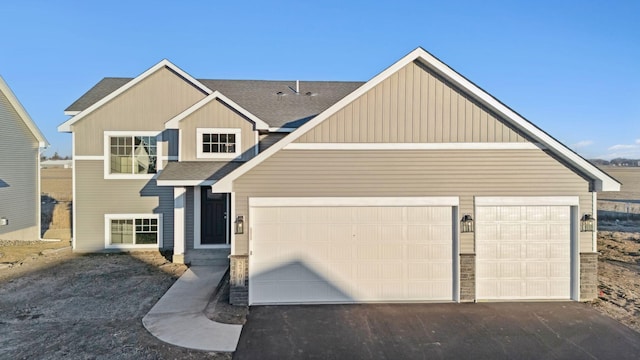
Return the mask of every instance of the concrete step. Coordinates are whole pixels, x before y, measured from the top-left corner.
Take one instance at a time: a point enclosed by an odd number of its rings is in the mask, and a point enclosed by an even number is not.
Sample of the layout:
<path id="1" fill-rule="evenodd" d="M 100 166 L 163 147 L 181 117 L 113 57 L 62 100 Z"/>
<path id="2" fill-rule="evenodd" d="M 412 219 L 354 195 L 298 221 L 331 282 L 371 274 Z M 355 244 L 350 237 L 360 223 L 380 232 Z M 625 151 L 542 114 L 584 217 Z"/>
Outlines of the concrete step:
<path id="1" fill-rule="evenodd" d="M 188 250 L 185 255 L 185 262 L 190 264 L 192 266 L 213 266 L 224 265 L 229 266 L 229 261 L 228 257 L 230 253 L 230 249 L 226 248 L 221 249 L 200 249 Z"/>

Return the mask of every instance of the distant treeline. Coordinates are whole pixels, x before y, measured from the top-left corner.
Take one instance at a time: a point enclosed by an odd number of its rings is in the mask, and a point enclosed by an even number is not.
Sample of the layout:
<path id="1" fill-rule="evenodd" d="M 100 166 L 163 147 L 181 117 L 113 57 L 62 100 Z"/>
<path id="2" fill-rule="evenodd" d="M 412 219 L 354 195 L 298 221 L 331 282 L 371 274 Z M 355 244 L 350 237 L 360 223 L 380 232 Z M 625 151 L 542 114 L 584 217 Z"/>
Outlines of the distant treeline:
<path id="1" fill-rule="evenodd" d="M 602 165 L 607 166 L 605 165 L 614 166 L 640 167 L 640 159 L 638 159 L 615 158 L 611 160 L 593 159 L 588 160 L 593 164 L 598 165 Z"/>

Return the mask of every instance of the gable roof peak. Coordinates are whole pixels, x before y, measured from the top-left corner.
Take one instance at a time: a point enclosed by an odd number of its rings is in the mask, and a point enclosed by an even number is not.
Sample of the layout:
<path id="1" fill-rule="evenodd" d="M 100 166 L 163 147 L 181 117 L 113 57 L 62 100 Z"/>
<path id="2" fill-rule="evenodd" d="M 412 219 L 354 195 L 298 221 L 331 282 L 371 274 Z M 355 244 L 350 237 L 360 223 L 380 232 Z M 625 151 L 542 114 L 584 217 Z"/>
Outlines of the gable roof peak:
<path id="1" fill-rule="evenodd" d="M 6 82 L 2 76 L 0 76 L 0 92 L 6 97 L 10 104 L 14 109 L 38 142 L 40 147 L 44 148 L 49 146 L 49 143 L 21 103 Z"/>
<path id="2" fill-rule="evenodd" d="M 72 125 L 97 109 L 142 81 L 159 70 L 164 68 L 168 68 L 185 80 L 189 82 L 199 89 L 207 95 L 210 95 L 213 91 L 171 62 L 166 59 L 164 59 L 159 62 L 119 88 L 82 111 L 63 123 L 58 128 L 58 132 L 71 132 L 71 125 Z"/>

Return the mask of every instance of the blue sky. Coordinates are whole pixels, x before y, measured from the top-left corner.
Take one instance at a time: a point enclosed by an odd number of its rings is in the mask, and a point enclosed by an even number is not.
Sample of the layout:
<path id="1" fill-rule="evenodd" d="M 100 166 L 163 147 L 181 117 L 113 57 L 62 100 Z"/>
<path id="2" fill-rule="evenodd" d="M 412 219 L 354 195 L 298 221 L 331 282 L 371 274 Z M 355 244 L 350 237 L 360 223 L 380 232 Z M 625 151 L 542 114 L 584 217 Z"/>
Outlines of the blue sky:
<path id="1" fill-rule="evenodd" d="M 454 1 L 254 1 L 99 1 L 23 1 L 2 2 L 0 6 L 1 21 L 0 72 L 52 144 L 47 154 L 71 155 L 71 135 L 57 133 L 56 127 L 67 119 L 62 111 L 103 77 L 135 77 L 165 57 L 196 78 L 303 80 L 368 80 L 416 47 L 421 46 L 566 145 L 588 158 L 640 157 L 640 1 Z"/>

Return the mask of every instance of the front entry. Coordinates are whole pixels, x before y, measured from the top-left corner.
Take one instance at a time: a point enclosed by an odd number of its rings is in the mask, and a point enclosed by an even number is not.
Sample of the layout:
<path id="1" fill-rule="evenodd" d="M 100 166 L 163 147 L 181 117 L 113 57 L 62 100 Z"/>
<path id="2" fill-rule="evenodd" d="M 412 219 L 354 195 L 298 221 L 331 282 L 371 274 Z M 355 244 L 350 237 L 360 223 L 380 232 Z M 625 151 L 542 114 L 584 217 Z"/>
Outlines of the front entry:
<path id="1" fill-rule="evenodd" d="M 201 234 L 200 245 L 223 245 L 228 243 L 228 236 L 229 230 L 227 225 L 228 211 L 228 194 L 212 193 L 210 186 L 201 188 Z"/>

